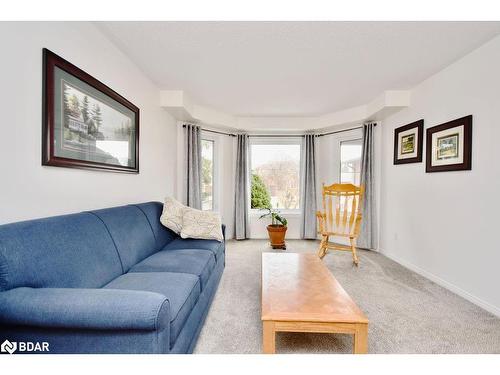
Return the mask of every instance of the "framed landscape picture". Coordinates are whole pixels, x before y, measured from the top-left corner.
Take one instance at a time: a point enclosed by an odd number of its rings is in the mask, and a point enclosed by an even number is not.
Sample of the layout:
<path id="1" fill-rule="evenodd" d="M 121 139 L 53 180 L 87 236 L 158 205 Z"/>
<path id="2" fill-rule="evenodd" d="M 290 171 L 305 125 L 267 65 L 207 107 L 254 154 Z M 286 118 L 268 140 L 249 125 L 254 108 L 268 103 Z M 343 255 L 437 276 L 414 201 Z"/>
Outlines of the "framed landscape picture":
<path id="1" fill-rule="evenodd" d="M 104 84 L 69 62 L 44 48 L 43 53 L 44 70 L 43 91 L 43 120 L 42 165 L 96 169 L 134 173 L 139 173 L 139 110 L 136 106 Z"/>
<path id="2" fill-rule="evenodd" d="M 472 166 L 472 115 L 464 117 L 427 129 L 426 145 L 426 172 L 458 171 L 459 170 L 470 170 Z"/>
<path id="3" fill-rule="evenodd" d="M 423 119 L 395 129 L 394 134 L 394 164 L 399 164 L 416 163 L 422 161 L 423 143 L 423 128 L 424 120 Z"/>

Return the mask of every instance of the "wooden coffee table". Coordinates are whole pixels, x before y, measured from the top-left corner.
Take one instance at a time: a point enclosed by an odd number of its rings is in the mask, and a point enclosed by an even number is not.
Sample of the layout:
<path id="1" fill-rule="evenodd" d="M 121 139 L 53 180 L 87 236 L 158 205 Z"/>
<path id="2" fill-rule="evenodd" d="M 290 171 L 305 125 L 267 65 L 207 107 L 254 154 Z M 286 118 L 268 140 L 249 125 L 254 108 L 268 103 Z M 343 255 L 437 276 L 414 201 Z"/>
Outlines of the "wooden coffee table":
<path id="1" fill-rule="evenodd" d="M 284 253 L 262 253 L 262 308 L 263 334 L 263 353 L 275 353 L 275 332 L 303 332 L 326 333 L 341 333 L 354 335 L 353 353 L 367 353 L 368 329 L 368 319 L 358 307 L 318 257 L 314 254 Z"/>

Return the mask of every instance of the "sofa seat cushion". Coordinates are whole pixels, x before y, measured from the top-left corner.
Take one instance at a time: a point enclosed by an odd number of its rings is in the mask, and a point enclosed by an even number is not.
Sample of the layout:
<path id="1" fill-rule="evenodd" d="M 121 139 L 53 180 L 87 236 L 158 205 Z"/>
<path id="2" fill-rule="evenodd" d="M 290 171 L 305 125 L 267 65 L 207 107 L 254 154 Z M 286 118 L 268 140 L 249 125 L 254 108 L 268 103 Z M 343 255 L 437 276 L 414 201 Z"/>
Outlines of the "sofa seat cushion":
<path id="1" fill-rule="evenodd" d="M 178 238 L 166 245 L 162 250 L 183 250 L 187 249 L 200 250 L 211 251 L 215 255 L 216 261 L 220 260 L 224 251 L 224 242 L 219 242 L 215 240 L 189 239 Z"/>
<path id="2" fill-rule="evenodd" d="M 170 346 L 172 347 L 190 313 L 194 307 L 200 295 L 201 289 L 199 278 L 195 275 L 183 273 L 159 272 L 148 272 L 142 273 L 136 272 L 132 272 L 120 276 L 106 285 L 104 288 L 111 289 L 135 290 L 155 292 L 163 295 L 169 300 L 170 308 Z"/>
<path id="3" fill-rule="evenodd" d="M 176 251 L 161 251 L 150 256 L 133 267 L 129 272 L 174 272 L 185 273 L 195 275 L 199 278 L 202 290 L 203 290 L 215 266 L 215 255 L 209 251 L 189 250 L 178 250 Z"/>

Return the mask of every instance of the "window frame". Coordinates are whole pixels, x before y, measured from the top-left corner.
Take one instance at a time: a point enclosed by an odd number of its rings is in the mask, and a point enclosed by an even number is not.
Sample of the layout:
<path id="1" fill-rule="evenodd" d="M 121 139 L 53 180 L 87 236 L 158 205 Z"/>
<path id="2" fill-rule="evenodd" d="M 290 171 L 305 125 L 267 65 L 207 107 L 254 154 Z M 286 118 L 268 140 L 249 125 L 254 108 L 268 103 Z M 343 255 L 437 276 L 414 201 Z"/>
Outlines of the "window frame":
<path id="1" fill-rule="evenodd" d="M 212 142 L 213 146 L 212 154 L 213 160 L 213 166 L 212 164 L 213 169 L 212 174 L 212 208 L 208 210 L 203 210 L 208 211 L 217 212 L 219 209 L 219 163 L 219 152 L 218 147 L 219 149 L 218 139 L 210 133 L 201 131 L 201 141 L 207 141 Z"/>
<path id="2" fill-rule="evenodd" d="M 251 216 L 257 216 L 262 214 L 262 209 L 251 208 L 251 189 L 252 157 L 252 146 L 255 145 L 299 145 L 300 149 L 299 154 L 299 207 L 296 209 L 285 209 L 279 208 L 278 210 L 285 215 L 289 215 L 300 214 L 301 210 L 301 191 L 302 187 L 301 180 L 302 182 L 303 146 L 303 137 L 298 136 L 268 137 L 252 137 L 251 134 L 249 138 L 248 159 L 248 176 L 247 174 L 248 188 L 247 194 L 248 200 L 248 211 Z"/>
<path id="3" fill-rule="evenodd" d="M 357 141 L 361 141 L 361 148 L 362 150 L 362 145 L 363 139 L 358 136 L 353 135 L 353 136 L 346 138 L 340 138 L 338 144 L 338 158 L 339 162 L 338 163 L 339 183 L 345 183 L 343 182 L 342 181 L 342 143 L 347 142 Z M 362 155 L 361 153 L 360 157 L 360 161 L 361 161 Z"/>

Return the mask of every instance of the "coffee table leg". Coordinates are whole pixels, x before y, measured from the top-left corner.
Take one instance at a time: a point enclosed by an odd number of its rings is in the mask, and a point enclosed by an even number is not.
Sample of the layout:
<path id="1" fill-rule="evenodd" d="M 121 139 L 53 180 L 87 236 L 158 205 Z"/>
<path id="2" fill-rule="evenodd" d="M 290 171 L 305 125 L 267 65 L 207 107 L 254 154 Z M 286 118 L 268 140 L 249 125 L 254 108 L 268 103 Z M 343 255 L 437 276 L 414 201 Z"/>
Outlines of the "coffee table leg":
<path id="1" fill-rule="evenodd" d="M 274 321 L 263 321 L 263 353 L 266 354 L 274 354 L 275 352 L 275 325 Z"/>
<path id="2" fill-rule="evenodd" d="M 354 354 L 366 354 L 368 351 L 368 325 L 366 324 L 357 324 L 356 326 L 356 330 L 354 334 L 354 346 L 353 350 Z"/>

